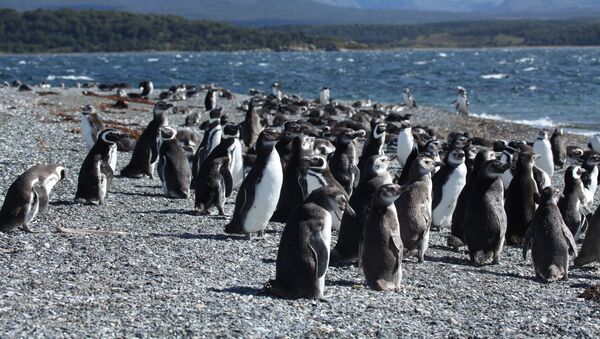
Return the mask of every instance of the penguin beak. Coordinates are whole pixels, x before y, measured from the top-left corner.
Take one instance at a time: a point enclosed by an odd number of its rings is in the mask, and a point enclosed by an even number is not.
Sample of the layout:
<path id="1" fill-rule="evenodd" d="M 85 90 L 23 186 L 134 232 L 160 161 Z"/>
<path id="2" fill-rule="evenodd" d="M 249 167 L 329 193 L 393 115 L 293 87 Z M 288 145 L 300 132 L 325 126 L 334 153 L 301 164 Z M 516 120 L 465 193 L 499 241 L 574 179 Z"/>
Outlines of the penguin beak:
<path id="1" fill-rule="evenodd" d="M 435 163 L 434 161 L 434 165 L 437 167 L 440 167 L 445 165 L 445 163 L 440 161 L 436 161 Z"/>
<path id="2" fill-rule="evenodd" d="M 350 216 L 352 217 L 356 217 L 356 213 L 352 208 L 349 203 L 346 204 L 345 213 L 346 213 Z"/>
<path id="3" fill-rule="evenodd" d="M 537 160 L 541 157 L 540 154 L 534 154 L 533 157 L 534 160 Z"/>

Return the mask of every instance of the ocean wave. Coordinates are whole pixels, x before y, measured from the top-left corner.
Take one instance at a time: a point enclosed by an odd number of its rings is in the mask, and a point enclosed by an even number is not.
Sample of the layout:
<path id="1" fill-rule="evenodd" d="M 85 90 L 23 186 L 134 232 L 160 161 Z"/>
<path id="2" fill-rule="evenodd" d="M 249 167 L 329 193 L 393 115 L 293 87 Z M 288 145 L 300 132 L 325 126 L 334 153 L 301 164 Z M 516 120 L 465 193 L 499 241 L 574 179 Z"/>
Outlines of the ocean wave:
<path id="1" fill-rule="evenodd" d="M 148 63 L 152 63 L 157 62 L 160 60 L 157 58 L 149 58 L 146 60 Z"/>
<path id="2" fill-rule="evenodd" d="M 418 61 L 414 62 L 414 65 L 424 65 L 428 64 L 428 61 Z"/>
<path id="3" fill-rule="evenodd" d="M 47 81 L 52 81 L 58 79 L 69 80 L 73 80 L 75 81 L 80 80 L 87 81 L 91 81 L 95 80 L 93 78 L 81 75 L 78 76 L 74 75 L 48 75 L 46 78 Z"/>
<path id="4" fill-rule="evenodd" d="M 485 74 L 480 76 L 481 79 L 490 80 L 490 79 L 495 80 L 497 80 L 509 78 L 509 75 L 507 74 L 502 73 L 499 73 L 495 74 Z"/>
<path id="5" fill-rule="evenodd" d="M 522 70 L 524 72 L 528 72 L 533 71 L 538 69 L 535 67 L 529 67 Z"/>
<path id="6" fill-rule="evenodd" d="M 536 119 L 531 120 L 527 119 L 520 119 L 514 120 L 508 119 L 499 115 L 493 114 L 483 113 L 478 114 L 470 114 L 473 116 L 489 120 L 506 121 L 518 124 L 532 126 L 534 127 L 547 128 L 558 126 L 555 122 L 548 117 L 547 116 Z"/>

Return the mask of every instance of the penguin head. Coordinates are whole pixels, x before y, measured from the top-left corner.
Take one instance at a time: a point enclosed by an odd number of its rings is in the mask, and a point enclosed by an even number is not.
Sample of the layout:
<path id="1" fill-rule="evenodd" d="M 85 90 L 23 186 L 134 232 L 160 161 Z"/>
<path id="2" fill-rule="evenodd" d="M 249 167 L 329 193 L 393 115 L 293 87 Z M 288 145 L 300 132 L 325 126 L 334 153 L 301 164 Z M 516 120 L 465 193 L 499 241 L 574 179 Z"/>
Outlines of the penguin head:
<path id="1" fill-rule="evenodd" d="M 91 105 L 88 104 L 88 105 L 81 106 L 82 111 L 82 115 L 86 116 L 90 114 L 95 112 L 95 108 Z"/>
<path id="2" fill-rule="evenodd" d="M 314 148 L 314 154 L 318 155 L 322 155 L 326 156 L 334 152 L 335 152 L 335 147 L 332 142 L 326 139 L 320 138 L 319 139 L 315 139 Z"/>
<path id="3" fill-rule="evenodd" d="M 339 136 L 337 142 L 340 145 L 347 145 L 353 141 L 355 139 L 359 137 L 364 137 L 366 133 L 365 132 L 364 130 L 361 130 L 357 131 L 353 131 L 344 133 Z"/>
<path id="4" fill-rule="evenodd" d="M 125 137 L 125 134 L 124 134 L 120 132 L 115 129 L 104 129 L 99 133 L 98 138 L 100 140 L 108 144 L 114 144 L 119 140 Z"/>
<path id="5" fill-rule="evenodd" d="M 397 199 L 406 189 L 399 185 L 395 184 L 385 184 L 378 189 L 376 193 L 373 197 L 373 206 L 385 208 L 394 203 Z"/>
<path id="6" fill-rule="evenodd" d="M 433 154 L 435 154 L 439 153 L 440 149 L 441 149 L 442 145 L 440 141 L 436 139 L 432 139 L 432 140 L 427 141 L 425 147 L 426 152 Z"/>
<path id="7" fill-rule="evenodd" d="M 518 155 L 517 162 L 517 166 L 519 167 L 523 167 L 529 169 L 533 168 L 534 164 L 535 166 L 535 161 L 540 158 L 540 155 L 528 152 L 520 152 Z"/>
<path id="8" fill-rule="evenodd" d="M 483 165 L 483 169 L 479 175 L 482 177 L 489 179 L 495 179 L 499 177 L 503 173 L 510 168 L 510 164 L 503 163 L 502 161 L 494 159 L 495 160 L 489 160 Z"/>
<path id="9" fill-rule="evenodd" d="M 256 144 L 257 152 L 261 150 L 269 150 L 276 144 L 282 134 L 273 128 L 265 128 L 260 134 Z"/>
<path id="10" fill-rule="evenodd" d="M 391 160 L 389 156 L 383 155 L 375 155 L 368 158 L 365 167 L 366 172 L 365 175 L 369 177 L 382 175 L 382 174 L 386 173 L 389 166 Z"/>
<path id="11" fill-rule="evenodd" d="M 547 140 L 548 138 L 548 133 L 546 131 L 542 130 L 540 130 L 537 136 L 537 140 Z"/>
<path id="12" fill-rule="evenodd" d="M 580 166 L 569 166 L 566 171 L 565 174 L 565 184 L 575 181 L 580 180 L 582 175 L 584 171 Z"/>
<path id="13" fill-rule="evenodd" d="M 465 152 L 461 149 L 460 148 L 456 148 L 449 152 L 447 156 L 447 163 L 454 167 L 456 167 L 460 165 L 465 162 L 465 158 L 466 158 Z"/>
<path id="14" fill-rule="evenodd" d="M 327 162 L 325 158 L 319 155 L 314 155 L 316 156 L 308 156 L 304 158 L 307 162 L 309 168 L 317 170 L 324 170 L 327 166 Z"/>
<path id="15" fill-rule="evenodd" d="M 172 104 L 162 101 L 160 101 L 156 103 L 153 109 L 153 113 L 155 117 L 162 115 L 166 112 L 171 108 L 174 107 Z"/>
<path id="16" fill-rule="evenodd" d="M 387 124 L 382 122 L 379 122 L 375 124 L 375 125 L 372 129 L 372 135 L 374 139 L 385 139 L 387 127 Z"/>
<path id="17" fill-rule="evenodd" d="M 223 129 L 222 137 L 223 139 L 238 138 L 240 137 L 240 128 L 241 126 L 237 124 L 227 123 Z"/>
<path id="18" fill-rule="evenodd" d="M 465 160 L 473 161 L 476 157 L 479 152 L 480 148 L 479 148 L 475 146 L 467 146 L 463 148 L 463 150 L 465 153 Z"/>
<path id="19" fill-rule="evenodd" d="M 401 132 L 406 130 L 407 132 L 411 132 L 412 123 L 408 120 L 403 120 L 400 122 L 399 131 Z"/>
<path id="20" fill-rule="evenodd" d="M 408 94 L 412 93 L 411 92 L 410 88 L 405 88 L 404 91 L 404 93 Z"/>
<path id="21" fill-rule="evenodd" d="M 562 194 L 558 189 L 551 186 L 548 186 L 543 189 L 540 195 L 539 202 L 537 203 L 541 204 L 545 202 L 551 202 L 555 204 L 557 203 L 560 198 L 561 198 Z"/>
<path id="22" fill-rule="evenodd" d="M 53 169 L 53 172 L 61 179 L 59 180 L 64 180 L 66 177 L 66 172 L 63 166 L 56 164 L 52 165 Z"/>
<path id="23" fill-rule="evenodd" d="M 295 138 L 293 143 L 292 148 L 295 149 L 303 154 L 311 154 L 313 150 L 314 146 L 315 137 L 309 136 L 304 134 L 300 134 Z"/>
<path id="24" fill-rule="evenodd" d="M 555 135 L 563 136 L 564 134 L 564 132 L 562 128 L 559 127 L 555 129 L 554 134 Z"/>
<path id="25" fill-rule="evenodd" d="M 590 166 L 598 165 L 600 162 L 600 154 L 592 153 L 591 152 L 585 161 L 585 163 L 586 165 L 592 167 Z"/>
<path id="26" fill-rule="evenodd" d="M 324 186 L 313 191 L 306 199 L 303 203 L 314 203 L 325 209 L 331 213 L 332 212 L 336 214 L 341 220 L 341 214 L 345 212 L 352 216 L 356 215 L 354 210 L 350 207 L 347 193 L 341 188 Z"/>
<path id="27" fill-rule="evenodd" d="M 176 138 L 177 132 L 174 128 L 167 126 L 165 126 L 160 128 L 160 139 L 163 140 L 171 140 Z"/>
<path id="28" fill-rule="evenodd" d="M 442 164 L 444 163 L 436 161 L 432 158 L 432 154 L 425 152 L 421 152 L 417 157 L 411 166 L 410 172 L 408 173 L 413 173 L 417 174 L 417 177 L 421 177 L 429 174 L 434 171 L 436 167 L 444 165 Z"/>
<path id="29" fill-rule="evenodd" d="M 466 89 L 464 87 L 460 86 L 458 86 L 457 89 L 458 94 L 461 95 L 466 95 L 467 93 Z"/>

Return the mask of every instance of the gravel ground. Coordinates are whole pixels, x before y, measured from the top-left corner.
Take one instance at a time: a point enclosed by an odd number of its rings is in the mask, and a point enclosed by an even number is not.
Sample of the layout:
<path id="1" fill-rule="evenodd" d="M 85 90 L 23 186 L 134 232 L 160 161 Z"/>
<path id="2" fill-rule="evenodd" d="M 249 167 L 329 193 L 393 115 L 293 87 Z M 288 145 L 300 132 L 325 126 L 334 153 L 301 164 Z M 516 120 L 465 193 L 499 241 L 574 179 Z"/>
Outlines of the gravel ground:
<path id="1" fill-rule="evenodd" d="M 103 207 L 73 204 L 79 168 L 86 154 L 76 121 L 68 116 L 78 117 L 78 106 L 89 103 L 98 104 L 111 101 L 79 95 L 80 90 L 56 90 L 60 95 L 42 96 L 0 88 L 0 194 L 2 198 L 15 177 L 35 163 L 60 162 L 67 170 L 67 179 L 56 186 L 51 196 L 51 207 L 31 226 L 42 233 L 26 234 L 18 231 L 0 236 L 0 337 L 115 336 L 121 337 L 192 336 L 296 337 L 301 336 L 363 337 L 368 336 L 549 336 L 600 337 L 600 304 L 577 297 L 586 287 L 600 283 L 600 268 L 572 269 L 569 281 L 544 284 L 535 281 L 530 261 L 522 262 L 520 248 L 505 247 L 501 265 L 478 268 L 469 265 L 467 253 L 449 250 L 445 245 L 447 230 L 432 234 L 430 250 L 423 265 L 412 259 L 405 260 L 403 286 L 400 292 L 375 292 L 364 287 L 361 269 L 356 267 L 329 268 L 324 301 L 275 299 L 265 294 L 261 286 L 274 276 L 277 248 L 283 224 L 272 223 L 264 238 L 249 240 L 243 237 L 225 235 L 223 229 L 233 210 L 233 197 L 226 206 L 226 217 L 200 217 L 191 215 L 193 200 L 170 200 L 163 197 L 159 180 L 115 178 L 112 191 Z M 467 119 L 431 108 L 415 109 L 415 122 L 426 122 L 442 131 L 458 128 L 474 129 L 490 136 L 514 135 L 531 139 L 537 130 L 524 126 L 476 119 Z M 124 113 L 103 111 L 103 117 L 139 128 L 150 119 L 149 106 L 139 104 Z M 127 232 L 123 235 L 67 235 L 54 232 L 55 226 Z M 129 154 L 120 153 L 118 169 L 126 164 Z M 173 125 L 182 124 L 183 116 L 169 115 Z M 554 178 L 557 187 L 562 188 L 560 171 Z M 570 137 L 571 142 L 585 142 L 582 138 Z M 234 103 L 228 103 L 226 110 L 232 111 Z"/>

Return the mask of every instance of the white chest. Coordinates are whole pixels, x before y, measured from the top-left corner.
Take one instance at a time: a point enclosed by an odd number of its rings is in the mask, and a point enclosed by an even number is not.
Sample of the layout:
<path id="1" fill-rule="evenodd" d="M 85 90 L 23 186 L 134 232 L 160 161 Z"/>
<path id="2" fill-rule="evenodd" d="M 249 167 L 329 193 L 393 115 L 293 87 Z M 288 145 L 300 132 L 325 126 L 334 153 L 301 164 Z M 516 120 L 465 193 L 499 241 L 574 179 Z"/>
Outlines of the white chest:
<path id="1" fill-rule="evenodd" d="M 398 159 L 402 168 L 406 163 L 406 161 L 413 149 L 414 145 L 414 139 L 412 135 L 411 129 L 404 129 L 398 134 L 397 143 L 397 149 Z"/>
<path id="2" fill-rule="evenodd" d="M 249 233 L 257 232 L 265 228 L 267 223 L 275 211 L 279 199 L 283 178 L 283 173 L 278 153 L 275 149 L 271 152 L 264 169 L 262 179 L 256 184 L 254 198 L 252 205 L 247 215 L 244 225 L 244 230 Z M 253 189 L 249 187 L 246 189 Z"/>

